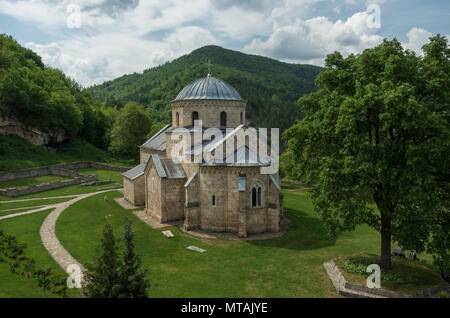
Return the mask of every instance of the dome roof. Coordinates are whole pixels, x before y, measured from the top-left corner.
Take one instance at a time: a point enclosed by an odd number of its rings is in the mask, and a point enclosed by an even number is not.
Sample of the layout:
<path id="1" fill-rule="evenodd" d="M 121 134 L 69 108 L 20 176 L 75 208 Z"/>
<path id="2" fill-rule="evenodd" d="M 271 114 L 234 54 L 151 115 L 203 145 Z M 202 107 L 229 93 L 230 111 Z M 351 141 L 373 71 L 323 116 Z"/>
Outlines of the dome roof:
<path id="1" fill-rule="evenodd" d="M 195 80 L 182 89 L 174 100 L 174 101 L 185 100 L 212 99 L 229 100 L 243 100 L 238 92 L 229 84 L 222 80 L 213 77 L 209 75 L 206 77 Z"/>

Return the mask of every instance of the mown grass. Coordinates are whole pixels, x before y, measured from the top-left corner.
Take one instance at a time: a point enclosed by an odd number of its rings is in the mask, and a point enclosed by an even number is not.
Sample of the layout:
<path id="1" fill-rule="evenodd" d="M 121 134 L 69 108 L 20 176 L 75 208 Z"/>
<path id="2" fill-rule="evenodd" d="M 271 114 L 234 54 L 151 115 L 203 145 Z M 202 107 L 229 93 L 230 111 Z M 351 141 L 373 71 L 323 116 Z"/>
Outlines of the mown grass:
<path id="1" fill-rule="evenodd" d="M 48 253 L 41 241 L 40 234 L 40 228 L 44 220 L 51 210 L 41 212 L 0 221 L 0 228 L 7 234 L 15 236 L 20 243 L 26 243 L 25 254 L 35 260 L 37 266 L 43 269 L 51 268 L 54 273 L 59 273 L 63 274 L 64 272 Z M 0 298 L 11 297 L 25 297 L 29 298 L 42 297 L 59 297 L 38 287 L 37 280 L 23 277 L 10 272 L 8 263 L 0 262 Z M 80 297 L 79 290 L 69 289 L 67 297 Z"/>
<path id="2" fill-rule="evenodd" d="M 44 183 L 49 183 L 55 181 L 61 181 L 68 180 L 71 178 L 55 175 L 45 175 L 43 176 L 31 177 L 23 178 L 12 180 L 4 181 L 0 182 L 0 190 L 1 188 L 5 189 L 14 187 L 17 188 L 24 188 L 33 185 L 38 185 Z"/>
<path id="3" fill-rule="evenodd" d="M 33 207 L 52 204 L 58 203 L 65 202 L 71 199 L 72 198 L 62 198 L 58 199 L 43 199 L 41 200 L 23 201 L 16 202 L 12 201 L 0 201 L 0 215 L 2 211 L 19 208 L 24 208 Z"/>
<path id="4" fill-rule="evenodd" d="M 35 193 L 18 197 L 14 198 L 23 200 L 28 199 L 42 198 L 51 197 L 65 196 L 82 194 L 89 193 L 111 188 L 120 188 L 121 186 L 117 184 L 104 184 L 106 185 L 95 186 L 97 185 L 83 187 L 79 185 L 77 185 L 56 189 L 43 192 Z M 12 198 L 4 196 L 0 196 L 0 201 L 11 201 Z"/>
<path id="5" fill-rule="evenodd" d="M 338 297 L 323 268 L 323 262 L 341 256 L 363 251 L 373 253 L 379 250 L 379 235 L 365 226 L 358 227 L 355 231 L 341 234 L 336 238 L 329 237 L 313 209 L 309 194 L 302 192 L 285 192 L 285 214 L 295 223 L 284 237 L 262 241 L 207 240 L 184 234 L 176 227 L 170 227 L 176 237 L 170 239 L 165 238 L 159 230 L 153 230 L 130 212 L 120 207 L 112 198 L 122 196 L 116 191 L 107 194 L 110 200 L 104 201 L 104 193 L 78 202 L 62 213 L 56 225 L 56 234 L 62 243 L 74 257 L 84 264 L 92 261 L 100 244 L 101 234 L 106 222 L 112 225 L 117 236 L 121 238 L 125 217 L 131 218 L 136 235 L 136 248 L 143 258 L 143 265 L 149 269 L 149 277 L 152 283 L 150 297 Z M 206 249 L 206 253 L 199 254 L 186 249 L 190 244 Z M 80 229 L 79 224 L 85 225 Z"/>
<path id="6" fill-rule="evenodd" d="M 7 135 L 9 136 L 0 135 L 0 171 L 13 170 L 36 167 L 68 162 L 81 161 L 91 161 L 107 163 L 112 165 L 129 166 L 131 167 L 137 164 L 134 160 L 121 160 L 106 152 L 81 139 L 75 139 L 69 142 L 60 145 L 56 152 L 48 152 L 45 148 L 33 145 L 27 140 L 14 135 Z"/>
<path id="7" fill-rule="evenodd" d="M 73 170 L 79 173 L 88 175 L 93 174 L 97 174 L 99 178 L 100 181 L 105 180 L 113 180 L 119 184 L 121 185 L 123 183 L 123 179 L 122 172 L 120 172 L 109 170 L 101 170 L 86 168 L 82 168 L 84 169 L 75 169 Z"/>

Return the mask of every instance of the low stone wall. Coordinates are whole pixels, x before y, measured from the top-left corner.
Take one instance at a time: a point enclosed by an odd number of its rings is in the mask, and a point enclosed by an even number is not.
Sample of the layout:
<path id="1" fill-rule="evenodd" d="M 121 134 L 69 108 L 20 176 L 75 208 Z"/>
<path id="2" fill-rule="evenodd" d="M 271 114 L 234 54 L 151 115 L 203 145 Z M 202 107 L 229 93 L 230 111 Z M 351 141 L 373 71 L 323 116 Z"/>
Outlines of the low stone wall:
<path id="1" fill-rule="evenodd" d="M 0 172 L 0 182 L 24 178 L 35 177 L 40 176 L 51 175 L 55 175 L 67 177 L 72 178 L 78 177 L 82 177 L 83 175 L 76 172 L 59 167 L 47 166 L 49 167 L 41 167 L 21 170 Z"/>
<path id="2" fill-rule="evenodd" d="M 347 297 L 374 298 L 422 298 L 437 297 L 441 291 L 445 291 L 450 294 L 450 284 L 445 282 L 418 292 L 413 295 L 408 295 L 403 293 L 374 288 L 369 288 L 365 286 L 348 282 L 344 277 L 334 259 L 330 261 L 323 264 L 329 277 L 337 291 L 340 295 Z"/>
<path id="3" fill-rule="evenodd" d="M 111 166 L 106 164 L 93 162 L 74 162 L 72 163 L 67 163 L 41 167 L 11 171 L 4 171 L 0 172 L 0 182 L 24 178 L 51 175 L 57 175 L 71 178 L 71 180 L 57 181 L 38 185 L 34 185 L 24 188 L 16 189 L 18 188 L 0 189 L 0 196 L 14 197 L 51 190 L 74 185 L 99 185 L 113 183 L 113 180 L 98 181 L 98 175 L 85 175 L 72 170 L 74 169 L 91 168 L 91 169 L 108 170 L 123 172 L 129 170 L 129 167 Z"/>
<path id="4" fill-rule="evenodd" d="M 24 188 L 19 189 L 15 188 L 4 189 L 0 189 L 0 196 L 15 197 L 35 193 L 56 189 L 69 186 L 76 185 L 84 183 L 98 180 L 98 175 L 87 175 L 82 177 L 78 177 L 78 176 L 73 179 L 65 181 L 57 181 L 49 183 L 46 183 L 38 185 L 34 185 Z"/>
<path id="5" fill-rule="evenodd" d="M 124 172 L 131 169 L 130 167 L 114 166 L 108 165 L 108 164 L 93 162 L 74 162 L 72 163 L 68 163 L 51 166 L 54 167 L 61 167 L 67 169 L 78 169 L 87 168 L 103 170 L 108 170 L 115 171 Z"/>
<path id="6" fill-rule="evenodd" d="M 75 162 L 71 163 L 67 163 L 41 167 L 18 170 L 8 171 L 0 171 L 0 182 L 3 181 L 13 180 L 23 178 L 40 176 L 49 175 L 58 175 L 73 178 L 79 176 L 79 177 L 83 176 L 83 175 L 71 170 L 76 169 L 89 168 L 94 169 L 105 170 L 109 170 L 122 172 L 126 171 L 130 169 L 129 167 L 111 166 L 106 164 L 101 163 L 89 162 Z"/>

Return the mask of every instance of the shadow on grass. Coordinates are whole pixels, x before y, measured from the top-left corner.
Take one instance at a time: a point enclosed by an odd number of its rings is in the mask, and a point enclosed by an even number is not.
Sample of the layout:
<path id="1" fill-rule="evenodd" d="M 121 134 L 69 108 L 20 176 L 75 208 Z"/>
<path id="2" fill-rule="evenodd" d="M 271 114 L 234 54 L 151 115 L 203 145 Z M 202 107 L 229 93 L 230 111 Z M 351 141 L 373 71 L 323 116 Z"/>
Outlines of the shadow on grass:
<path id="1" fill-rule="evenodd" d="M 319 218 L 313 217 L 306 213 L 300 210 L 284 209 L 285 216 L 293 222 L 293 224 L 286 234 L 279 238 L 271 239 L 260 241 L 247 241 L 251 244 L 258 246 L 266 246 L 297 250 L 313 250 L 335 245 L 336 243 L 336 239 L 328 234 L 324 225 Z"/>

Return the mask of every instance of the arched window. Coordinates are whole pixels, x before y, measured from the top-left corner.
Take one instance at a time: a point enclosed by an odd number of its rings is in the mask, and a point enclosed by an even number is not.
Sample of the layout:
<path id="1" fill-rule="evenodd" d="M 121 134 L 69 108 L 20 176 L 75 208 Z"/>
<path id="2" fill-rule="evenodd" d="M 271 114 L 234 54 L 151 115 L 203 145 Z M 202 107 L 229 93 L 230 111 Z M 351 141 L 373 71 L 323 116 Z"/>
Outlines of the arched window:
<path id="1" fill-rule="evenodd" d="M 226 124 L 227 116 L 225 111 L 222 111 L 220 115 L 220 126 L 222 127 L 226 127 Z"/>
<path id="2" fill-rule="evenodd" d="M 240 124 L 243 124 L 243 114 L 241 111 L 240 116 Z"/>
<path id="3" fill-rule="evenodd" d="M 199 116 L 198 112 L 194 111 L 192 114 L 192 126 L 194 126 L 196 120 L 199 120 Z"/>
<path id="4" fill-rule="evenodd" d="M 216 204 L 216 197 L 214 194 L 212 197 L 212 205 L 215 206 Z"/>
<path id="5" fill-rule="evenodd" d="M 179 127 L 179 114 L 180 113 L 176 112 L 176 126 Z"/>
<path id="6" fill-rule="evenodd" d="M 251 195 L 250 205 L 252 209 L 253 208 L 262 207 L 263 205 L 263 186 L 259 183 L 257 183 L 252 186 Z"/>

